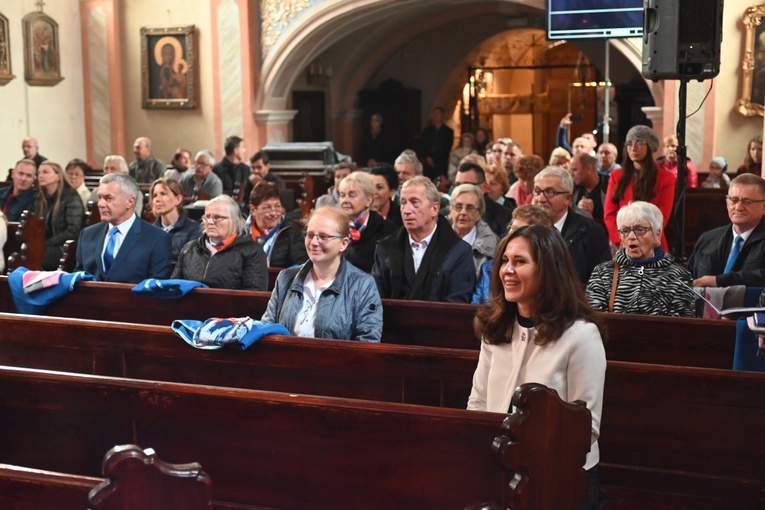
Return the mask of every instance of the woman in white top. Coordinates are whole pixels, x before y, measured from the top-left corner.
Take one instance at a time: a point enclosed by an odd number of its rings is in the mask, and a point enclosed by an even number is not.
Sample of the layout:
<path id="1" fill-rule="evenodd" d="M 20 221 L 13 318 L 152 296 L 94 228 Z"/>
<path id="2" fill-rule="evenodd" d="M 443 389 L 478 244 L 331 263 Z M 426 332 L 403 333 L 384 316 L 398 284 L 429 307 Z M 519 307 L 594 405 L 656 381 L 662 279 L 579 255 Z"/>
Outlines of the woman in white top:
<path id="1" fill-rule="evenodd" d="M 500 242 L 491 276 L 491 296 L 489 305 L 480 309 L 474 320 L 475 331 L 483 341 L 467 409 L 508 413 L 512 396 L 517 387 L 525 383 L 539 383 L 555 390 L 565 402 L 584 401 L 592 416 L 592 444 L 584 465 L 590 480 L 588 499 L 582 509 L 599 509 L 604 505 L 607 497 L 600 487 L 597 471 L 599 456 L 598 442 L 606 365 L 603 337 L 605 333 L 601 322 L 586 300 L 564 240 L 554 228 L 534 225 L 515 230 Z"/>

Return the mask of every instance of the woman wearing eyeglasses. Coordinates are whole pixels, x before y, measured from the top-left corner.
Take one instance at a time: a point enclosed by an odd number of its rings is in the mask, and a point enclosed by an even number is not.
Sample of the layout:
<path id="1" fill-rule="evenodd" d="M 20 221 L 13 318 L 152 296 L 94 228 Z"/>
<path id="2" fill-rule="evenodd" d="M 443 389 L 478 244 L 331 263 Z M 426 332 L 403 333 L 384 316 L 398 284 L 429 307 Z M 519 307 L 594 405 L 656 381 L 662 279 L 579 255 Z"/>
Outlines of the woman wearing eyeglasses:
<path id="1" fill-rule="evenodd" d="M 177 180 L 165 178 L 159 178 L 152 183 L 150 190 L 150 206 L 156 217 L 154 225 L 171 235 L 172 241 L 171 262 L 176 263 L 182 249 L 187 243 L 200 237 L 201 233 L 201 225 L 197 222 L 188 218 L 183 209 L 183 192 Z"/>
<path id="2" fill-rule="evenodd" d="M 266 310 L 261 320 L 267 323 L 280 323 L 296 336 L 380 342 L 382 334 L 382 306 L 379 294 L 373 277 L 349 263 L 343 255 L 350 243 L 349 217 L 341 210 L 330 207 L 320 207 L 313 212 L 307 224 L 305 235 L 305 244 L 309 259 L 302 266 L 283 270 L 278 277 Z"/>
<path id="3" fill-rule="evenodd" d="M 228 195 L 219 195 L 208 202 L 202 221 L 204 233 L 201 237 L 186 244 L 182 250 L 171 277 L 197 281 L 214 288 L 257 290 L 268 290 L 268 273 L 265 256 L 260 246 L 252 240 L 246 232 L 244 219 L 241 215 L 238 204 Z"/>
<path id="4" fill-rule="evenodd" d="M 621 169 L 617 169 L 611 172 L 604 205 L 604 218 L 610 242 L 618 248 L 622 242 L 617 226 L 617 214 L 620 209 L 633 201 L 647 201 L 657 206 L 663 215 L 663 221 L 660 240 L 662 249 L 668 251 L 668 246 L 663 232 L 673 209 L 676 178 L 671 172 L 658 167 L 653 158 L 659 147 L 658 137 L 652 129 L 643 125 L 638 125 L 631 128 L 627 133 L 624 158 Z"/>
<path id="5" fill-rule="evenodd" d="M 653 315 L 695 317 L 695 295 L 691 288 L 693 284 L 690 271 L 674 263 L 674 258 L 659 246 L 663 221 L 662 213 L 654 204 L 638 201 L 624 207 L 617 214 L 618 231 L 622 241 L 622 247 L 615 255 L 613 260 L 602 263 L 594 269 L 586 289 L 587 298 L 593 307 L 601 311 Z"/>
<path id="6" fill-rule="evenodd" d="M 253 240 L 260 244 L 266 256 L 268 267 L 285 268 L 300 264 L 307 260 L 307 255 L 304 244 L 302 233 L 296 225 L 286 219 L 281 201 L 281 193 L 276 183 L 265 181 L 260 181 L 254 187 L 249 197 L 250 216 L 246 220 L 247 227 Z"/>
<path id="7" fill-rule="evenodd" d="M 491 274 L 491 296 L 488 306 L 479 308 L 474 321 L 475 332 L 481 339 L 481 349 L 467 408 L 471 410 L 508 413 L 515 388 L 526 383 L 539 383 L 555 390 L 560 398 L 566 402 L 583 401 L 591 413 L 591 447 L 583 466 L 589 477 L 588 499 L 580 508 L 588 510 L 602 508 L 608 497 L 601 489 L 598 476 L 599 452 L 598 445 L 606 366 L 603 338 L 605 334 L 601 320 L 587 303 L 565 241 L 555 228 L 537 225 L 518 228 L 501 240 L 497 250 L 497 260 Z"/>
<path id="8" fill-rule="evenodd" d="M 473 184 L 460 184 L 451 192 L 450 221 L 455 232 L 461 239 L 471 245 L 476 272 L 476 276 L 479 277 L 482 264 L 493 258 L 498 241 L 498 237 L 485 222 L 481 219 L 485 211 L 485 202 L 482 190 Z"/>
<path id="9" fill-rule="evenodd" d="M 352 173 L 343 179 L 338 186 L 339 192 L 338 206 L 347 214 L 351 221 L 350 228 L 350 245 L 345 254 L 346 259 L 364 272 L 371 273 L 374 262 L 374 253 L 377 242 L 397 230 L 394 224 L 382 218 L 372 207 L 375 191 L 374 178 L 368 173 L 358 171 Z"/>

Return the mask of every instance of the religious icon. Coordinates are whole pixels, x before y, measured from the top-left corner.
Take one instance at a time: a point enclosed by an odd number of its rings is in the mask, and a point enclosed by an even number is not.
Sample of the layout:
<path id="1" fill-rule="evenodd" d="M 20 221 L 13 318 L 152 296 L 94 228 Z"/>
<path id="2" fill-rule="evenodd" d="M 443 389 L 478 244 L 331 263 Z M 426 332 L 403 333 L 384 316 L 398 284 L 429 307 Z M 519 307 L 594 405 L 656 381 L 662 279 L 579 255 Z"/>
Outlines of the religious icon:
<path id="1" fill-rule="evenodd" d="M 10 41 L 8 18 L 0 13 L 0 85 L 4 85 L 6 84 L 15 77 L 12 73 L 11 64 Z"/>
<path id="2" fill-rule="evenodd" d="M 53 86 L 63 80 L 61 76 L 60 57 L 58 34 L 58 25 L 53 19 L 42 12 L 43 1 L 37 3 L 41 11 L 27 14 L 22 20 L 24 36 L 25 78 L 30 85 L 36 85 Z"/>
<path id="3" fill-rule="evenodd" d="M 144 108 L 195 108 L 194 65 L 193 26 L 169 28 L 142 28 L 142 92 Z"/>

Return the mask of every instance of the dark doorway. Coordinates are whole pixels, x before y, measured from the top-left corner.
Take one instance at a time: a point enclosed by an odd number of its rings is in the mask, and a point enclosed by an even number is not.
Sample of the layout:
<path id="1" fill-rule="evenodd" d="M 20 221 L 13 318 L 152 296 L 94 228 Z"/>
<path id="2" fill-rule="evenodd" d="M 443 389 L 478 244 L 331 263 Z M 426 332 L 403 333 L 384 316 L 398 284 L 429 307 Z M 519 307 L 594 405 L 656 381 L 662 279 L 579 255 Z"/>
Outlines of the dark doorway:
<path id="1" fill-rule="evenodd" d="M 293 91 L 292 96 L 292 108 L 298 111 L 293 121 L 293 141 L 298 142 L 317 142 L 326 141 L 325 120 L 325 93 L 322 91 Z"/>
<path id="2" fill-rule="evenodd" d="M 367 89 L 359 92 L 359 99 L 362 111 L 362 129 L 368 129 L 370 117 L 375 113 L 381 114 L 383 121 L 382 127 L 390 140 L 393 159 L 405 149 L 417 149 L 416 144 L 421 129 L 420 114 L 421 93 L 420 89 L 406 89 L 400 82 L 390 79 L 381 83 L 377 89 Z M 357 155 L 357 159 L 361 156 Z"/>

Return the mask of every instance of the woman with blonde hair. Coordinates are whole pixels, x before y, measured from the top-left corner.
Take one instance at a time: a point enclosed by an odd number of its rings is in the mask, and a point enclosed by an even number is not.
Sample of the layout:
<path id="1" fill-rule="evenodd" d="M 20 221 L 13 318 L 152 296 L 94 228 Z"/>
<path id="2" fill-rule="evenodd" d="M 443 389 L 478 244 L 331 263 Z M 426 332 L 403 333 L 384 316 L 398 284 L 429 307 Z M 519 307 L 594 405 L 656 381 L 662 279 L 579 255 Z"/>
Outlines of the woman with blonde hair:
<path id="1" fill-rule="evenodd" d="M 549 166 L 559 166 L 567 170 L 571 169 L 570 168 L 570 163 L 572 159 L 572 155 L 569 151 L 562 147 L 556 147 L 551 153 L 549 161 Z"/>
<path id="2" fill-rule="evenodd" d="M 352 265 L 345 259 L 344 254 L 350 243 L 350 230 L 349 217 L 341 210 L 331 207 L 322 207 L 315 210 L 308 221 L 305 233 L 305 243 L 309 259 L 301 266 L 282 270 L 279 274 L 266 311 L 260 320 L 267 323 L 281 323 L 295 336 L 380 342 L 382 334 L 382 306 L 379 293 L 373 277 Z"/>
<path id="3" fill-rule="evenodd" d="M 77 240 L 83 225 L 84 209 L 80 196 L 68 183 L 65 173 L 60 164 L 45 160 L 38 169 L 38 183 L 39 193 L 35 203 L 35 214 L 44 221 L 46 228 L 45 238 L 46 250 L 41 268 L 47 271 L 56 270 L 59 266 L 60 260 L 63 254 L 63 246 L 67 240 Z"/>

